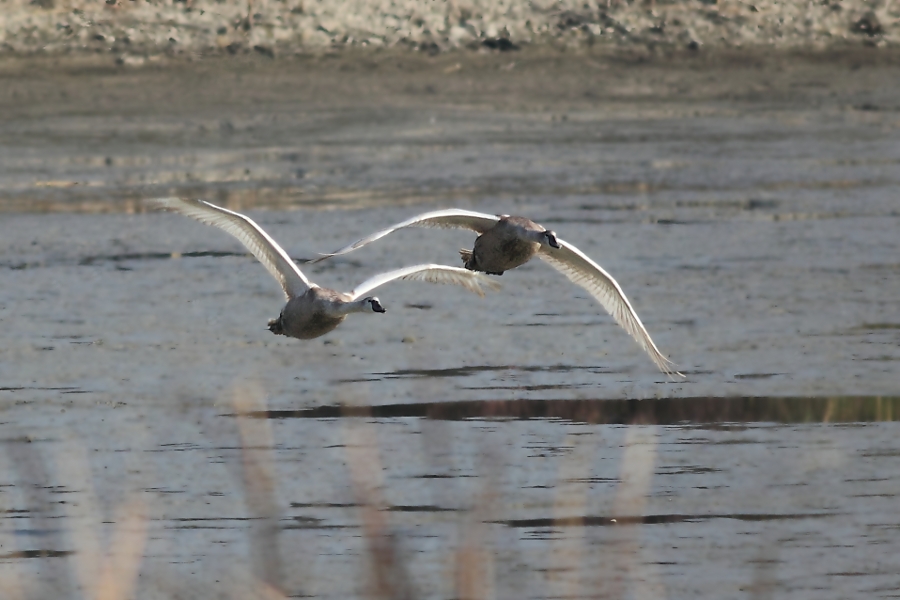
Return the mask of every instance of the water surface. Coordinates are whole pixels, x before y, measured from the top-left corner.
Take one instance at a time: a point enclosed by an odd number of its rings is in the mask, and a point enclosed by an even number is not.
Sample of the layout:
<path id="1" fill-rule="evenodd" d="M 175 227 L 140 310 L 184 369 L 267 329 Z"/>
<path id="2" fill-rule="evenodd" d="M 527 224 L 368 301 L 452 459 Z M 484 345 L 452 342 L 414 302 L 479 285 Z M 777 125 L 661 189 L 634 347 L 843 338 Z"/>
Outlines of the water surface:
<path id="1" fill-rule="evenodd" d="M 888 76 L 874 68 L 837 70 L 830 81 L 820 66 L 710 71 L 615 65 L 561 68 L 558 88 L 543 89 L 551 66 L 479 58 L 459 67 L 439 62 L 389 72 L 384 63 L 281 72 L 268 67 L 238 71 L 95 73 L 55 81 L 69 98 L 55 101 L 40 73 L 7 78 L 12 89 L 35 102 L 13 102 L 0 124 L 0 418 L 4 448 L 0 462 L 0 584 L 11 597 L 88 597 L 104 563 L 135 587 L 135 597 L 252 597 L 266 580 L 296 598 L 416 597 L 870 598 L 897 596 L 898 363 L 900 359 L 899 114 Z M 595 258 L 620 282 L 656 342 L 688 377 L 667 379 L 589 296 L 539 260 L 502 276 L 503 289 L 482 299 L 455 288 L 403 282 L 378 290 L 386 315 L 353 315 L 332 334 L 307 342 L 274 337 L 265 328 L 284 303 L 277 285 L 231 236 L 176 215 L 139 212 L 141 196 L 186 193 L 245 210 L 301 261 L 411 215 L 443 206 L 530 216 Z M 457 249 L 472 245 L 470 232 L 405 230 L 353 254 L 303 269 L 318 284 L 348 290 L 375 272 L 425 260 L 458 265 Z"/>

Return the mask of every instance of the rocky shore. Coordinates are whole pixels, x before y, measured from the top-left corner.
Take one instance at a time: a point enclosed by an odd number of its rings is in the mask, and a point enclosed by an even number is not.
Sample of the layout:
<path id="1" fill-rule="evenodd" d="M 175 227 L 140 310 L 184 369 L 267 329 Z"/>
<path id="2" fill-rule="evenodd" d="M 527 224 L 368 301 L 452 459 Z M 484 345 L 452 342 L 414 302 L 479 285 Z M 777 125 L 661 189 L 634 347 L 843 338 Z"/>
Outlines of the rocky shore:
<path id="1" fill-rule="evenodd" d="M 120 64 L 139 64 L 158 55 L 198 56 L 256 53 L 272 57 L 322 52 L 345 47 L 385 48 L 398 47 L 434 53 L 458 49 L 513 51 L 528 46 L 593 49 L 612 53 L 637 51 L 661 56 L 683 51 L 707 52 L 763 49 L 814 51 L 865 47 L 900 47 L 900 3 L 896 0 L 799 0 L 784 2 L 773 0 L 602 0 L 590 3 L 578 0 L 169 0 L 0 0 L 0 55 L 73 54 L 107 55 Z"/>

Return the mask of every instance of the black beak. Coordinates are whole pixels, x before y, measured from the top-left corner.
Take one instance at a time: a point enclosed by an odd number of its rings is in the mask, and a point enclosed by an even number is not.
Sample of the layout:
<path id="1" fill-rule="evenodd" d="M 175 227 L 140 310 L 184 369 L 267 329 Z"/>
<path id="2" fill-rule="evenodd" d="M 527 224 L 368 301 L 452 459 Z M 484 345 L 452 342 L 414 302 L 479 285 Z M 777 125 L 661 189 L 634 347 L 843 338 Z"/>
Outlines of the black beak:
<path id="1" fill-rule="evenodd" d="M 546 232 L 548 240 L 548 244 L 554 249 L 558 249 L 561 247 L 553 231 Z"/>
<path id="2" fill-rule="evenodd" d="M 380 302 L 376 300 L 371 300 L 371 305 L 374 312 L 380 313 L 384 313 L 387 311 L 386 310 Z"/>

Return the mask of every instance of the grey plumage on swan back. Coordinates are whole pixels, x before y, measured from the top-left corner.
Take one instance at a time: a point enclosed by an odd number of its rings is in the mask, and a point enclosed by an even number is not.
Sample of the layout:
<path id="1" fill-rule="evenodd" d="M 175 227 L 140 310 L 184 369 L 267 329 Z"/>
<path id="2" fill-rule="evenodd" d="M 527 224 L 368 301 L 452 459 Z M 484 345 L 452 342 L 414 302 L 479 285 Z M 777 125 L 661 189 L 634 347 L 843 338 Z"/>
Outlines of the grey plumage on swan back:
<path id="1" fill-rule="evenodd" d="M 495 226 L 481 234 L 475 241 L 472 252 L 464 254 L 465 268 L 502 276 L 506 270 L 511 270 L 528 262 L 541 248 L 541 241 L 546 230 L 541 226 L 527 219 L 520 217 L 502 216 Z"/>

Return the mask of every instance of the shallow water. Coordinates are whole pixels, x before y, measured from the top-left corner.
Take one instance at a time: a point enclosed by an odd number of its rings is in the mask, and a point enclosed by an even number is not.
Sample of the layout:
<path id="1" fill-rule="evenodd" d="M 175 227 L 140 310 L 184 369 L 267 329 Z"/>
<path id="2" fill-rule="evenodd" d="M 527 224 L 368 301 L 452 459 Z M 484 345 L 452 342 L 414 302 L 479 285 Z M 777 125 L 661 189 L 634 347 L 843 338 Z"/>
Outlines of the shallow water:
<path id="1" fill-rule="evenodd" d="M 478 597 L 805 598 L 896 597 L 900 586 L 897 532 L 900 298 L 900 123 L 896 111 L 852 108 L 884 99 L 877 88 L 816 105 L 788 95 L 761 100 L 653 96 L 639 104 L 569 98 L 565 113 L 525 99 L 520 107 L 432 101 L 428 91 L 374 109 L 347 101 L 328 109 L 300 110 L 289 101 L 185 109 L 189 132 L 211 122 L 251 123 L 236 133 L 221 124 L 209 138 L 188 135 L 154 104 L 144 116 L 26 115 L 3 122 L 0 176 L 7 210 L 31 202 L 50 213 L 13 211 L 0 214 L 0 402 L 5 452 L 0 457 L 0 583 L 11 597 L 76 597 L 102 578 L 95 564 L 143 552 L 135 597 L 252 597 L 265 579 L 299 598 L 375 597 L 375 587 L 394 597 Z M 587 295 L 539 260 L 502 276 L 503 289 L 482 299 L 455 288 L 404 282 L 378 290 L 386 315 L 355 315 L 326 337 L 304 343 L 271 336 L 265 325 L 282 307 L 280 289 L 229 235 L 176 215 L 126 213 L 136 198 L 175 190 L 241 206 L 297 259 L 306 259 L 413 214 L 447 204 L 480 211 L 528 215 L 585 251 L 617 278 L 661 350 L 679 364 L 687 379 L 669 381 Z M 342 258 L 303 269 L 317 283 L 347 290 L 377 271 L 425 260 L 453 264 L 475 236 L 469 232 L 405 230 Z M 251 169 L 244 181 L 222 166 L 230 162 Z M 130 583 L 125 559 L 111 568 Z M 78 212 L 102 206 L 113 214 Z"/>

